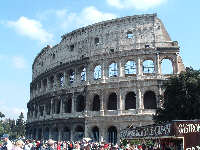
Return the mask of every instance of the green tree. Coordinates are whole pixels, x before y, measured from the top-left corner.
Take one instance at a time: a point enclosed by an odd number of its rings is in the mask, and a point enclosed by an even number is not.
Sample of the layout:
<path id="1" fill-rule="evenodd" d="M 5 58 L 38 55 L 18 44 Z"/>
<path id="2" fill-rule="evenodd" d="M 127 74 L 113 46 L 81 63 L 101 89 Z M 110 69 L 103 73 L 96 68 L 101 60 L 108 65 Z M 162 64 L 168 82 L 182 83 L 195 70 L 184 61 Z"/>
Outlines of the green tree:
<path id="1" fill-rule="evenodd" d="M 170 77 L 164 85 L 164 87 L 165 91 L 163 96 L 161 96 L 161 101 L 163 101 L 163 106 L 159 109 L 157 109 L 156 113 L 153 118 L 155 122 L 160 123 L 167 122 L 173 120 L 185 120 L 200 119 L 200 70 L 195 70 L 191 68 L 186 68 L 186 72 L 181 72 L 178 76 L 174 76 Z"/>
<path id="2" fill-rule="evenodd" d="M 0 113 L 0 117 L 1 119 L 5 117 L 5 116 L 1 111 Z"/>
<path id="3" fill-rule="evenodd" d="M 15 129 L 17 137 L 20 137 L 21 135 L 21 137 L 24 136 L 25 136 L 25 125 L 24 116 L 22 112 L 21 111 L 21 115 L 20 113 L 18 120 L 17 118 L 16 123 Z"/>

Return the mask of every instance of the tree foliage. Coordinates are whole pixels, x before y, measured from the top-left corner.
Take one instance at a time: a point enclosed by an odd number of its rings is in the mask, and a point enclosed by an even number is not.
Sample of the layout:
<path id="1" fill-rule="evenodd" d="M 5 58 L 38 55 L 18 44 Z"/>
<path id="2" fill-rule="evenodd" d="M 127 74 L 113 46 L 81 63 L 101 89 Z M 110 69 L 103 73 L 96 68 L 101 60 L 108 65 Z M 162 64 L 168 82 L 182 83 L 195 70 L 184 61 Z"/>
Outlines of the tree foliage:
<path id="1" fill-rule="evenodd" d="M 173 120 L 185 120 L 200 119 L 200 70 L 195 70 L 191 68 L 186 68 L 186 72 L 181 72 L 178 76 L 174 76 L 170 77 L 164 85 L 164 87 L 165 91 L 163 96 L 161 96 L 161 101 L 163 101 L 163 106 L 159 109 L 157 111 L 154 117 L 153 117 L 155 122 L 160 123 L 161 123 Z"/>
<path id="2" fill-rule="evenodd" d="M 0 138 L 4 133 L 9 134 L 10 137 L 14 139 L 16 138 L 25 136 L 25 125 L 24 116 L 22 112 L 17 120 L 12 119 L 14 120 L 6 118 L 4 120 L 0 120 Z M 1 111 L 0 114 L 2 114 Z M 5 115 L 3 116 L 5 117 Z"/>

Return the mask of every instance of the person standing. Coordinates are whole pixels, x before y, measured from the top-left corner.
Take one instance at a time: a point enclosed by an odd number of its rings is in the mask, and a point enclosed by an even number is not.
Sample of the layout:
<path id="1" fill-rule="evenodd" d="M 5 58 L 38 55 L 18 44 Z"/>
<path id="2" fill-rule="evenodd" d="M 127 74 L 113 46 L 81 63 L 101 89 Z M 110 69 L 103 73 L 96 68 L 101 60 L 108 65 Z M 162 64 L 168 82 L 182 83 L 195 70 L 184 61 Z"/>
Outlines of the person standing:
<path id="1" fill-rule="evenodd" d="M 4 141 L 2 148 L 2 150 L 12 150 L 13 146 L 10 140 L 9 139 L 9 135 L 7 134 L 2 134 L 4 135 L 0 138 Z"/>

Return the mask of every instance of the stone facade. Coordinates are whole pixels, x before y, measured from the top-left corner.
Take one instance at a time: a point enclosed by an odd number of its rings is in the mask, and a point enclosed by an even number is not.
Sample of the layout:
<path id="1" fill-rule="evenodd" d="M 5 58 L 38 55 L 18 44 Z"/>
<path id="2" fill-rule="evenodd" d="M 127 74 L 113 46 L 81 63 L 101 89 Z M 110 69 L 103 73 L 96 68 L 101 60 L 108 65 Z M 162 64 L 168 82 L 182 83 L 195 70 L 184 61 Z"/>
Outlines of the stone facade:
<path id="1" fill-rule="evenodd" d="M 52 138 L 56 140 L 78 140 L 84 137 L 90 137 L 98 141 L 105 140 L 111 142 L 115 142 L 119 141 L 119 130 L 129 126 L 139 126 L 153 123 L 152 116 L 157 108 L 161 105 L 158 97 L 162 92 L 161 87 L 163 82 L 172 74 L 176 75 L 185 69 L 179 54 L 180 50 L 177 42 L 171 40 L 163 24 L 156 14 L 147 14 L 143 15 L 130 16 L 102 22 L 78 29 L 62 36 L 61 42 L 53 47 L 49 46 L 43 48 L 34 61 L 32 67 L 32 81 L 30 85 L 30 100 L 27 105 L 28 109 L 28 113 L 27 118 L 28 122 L 27 135 L 32 138 L 43 139 Z M 171 64 L 171 74 L 165 74 L 161 73 L 169 68 L 161 68 L 163 60 L 168 60 Z"/>

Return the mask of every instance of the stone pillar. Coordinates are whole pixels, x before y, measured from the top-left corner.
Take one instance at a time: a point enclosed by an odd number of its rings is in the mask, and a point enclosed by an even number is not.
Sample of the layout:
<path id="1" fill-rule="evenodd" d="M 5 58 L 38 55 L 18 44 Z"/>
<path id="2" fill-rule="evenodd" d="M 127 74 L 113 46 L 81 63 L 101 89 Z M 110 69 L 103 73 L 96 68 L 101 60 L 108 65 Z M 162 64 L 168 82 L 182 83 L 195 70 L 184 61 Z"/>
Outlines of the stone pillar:
<path id="1" fill-rule="evenodd" d="M 104 99 L 105 101 L 104 97 L 104 93 L 105 95 L 104 90 L 101 90 L 100 99 L 100 115 L 103 116 L 104 116 Z"/>
<path id="2" fill-rule="evenodd" d="M 61 135 L 62 129 L 60 128 L 58 128 L 58 141 L 61 141 Z"/>
<path id="3" fill-rule="evenodd" d="M 139 89 L 138 87 L 137 92 L 136 102 L 137 106 L 136 104 L 136 109 L 143 109 L 144 108 L 142 96 L 140 87 Z"/>
<path id="4" fill-rule="evenodd" d="M 63 112 L 63 100 L 59 95 L 60 103 L 60 114 L 64 113 Z"/>
<path id="5" fill-rule="evenodd" d="M 43 116 L 46 116 L 46 104 L 44 105 Z"/>
<path id="6" fill-rule="evenodd" d="M 160 63 L 159 54 L 157 53 L 154 60 L 154 64 L 155 72 L 157 75 L 161 74 L 161 67 Z"/>
<path id="7" fill-rule="evenodd" d="M 120 58 L 119 65 L 119 77 L 124 77 L 125 75 L 124 66 L 122 60 Z"/>
<path id="8" fill-rule="evenodd" d="M 122 113 L 122 108 L 123 110 L 122 105 L 123 107 L 122 103 L 123 105 L 122 94 L 122 90 L 120 88 L 118 91 L 118 99 L 117 97 L 118 101 L 118 105 L 117 103 L 118 107 L 117 105 L 118 114 L 121 115 Z"/>
<path id="9" fill-rule="evenodd" d="M 85 126 L 84 135 L 85 137 L 89 137 L 89 130 L 87 124 L 87 122 Z"/>
<path id="10" fill-rule="evenodd" d="M 53 99 L 51 99 L 51 104 L 50 115 L 54 114 L 53 113 Z"/>
<path id="11" fill-rule="evenodd" d="M 141 60 L 138 56 L 137 60 L 137 64 L 136 62 L 137 66 L 136 68 L 137 68 L 136 72 L 137 76 L 143 75 L 142 74 L 142 67 Z"/>
<path id="12" fill-rule="evenodd" d="M 75 105 L 76 97 L 73 92 L 72 99 L 72 113 L 75 113 Z"/>
<path id="13" fill-rule="evenodd" d="M 105 63 L 104 61 L 102 64 L 101 70 L 102 72 L 102 78 L 104 83 L 108 75 L 108 70 L 106 69 L 108 69 L 106 64 Z"/>

